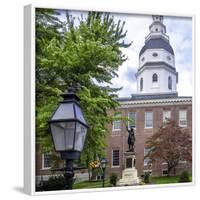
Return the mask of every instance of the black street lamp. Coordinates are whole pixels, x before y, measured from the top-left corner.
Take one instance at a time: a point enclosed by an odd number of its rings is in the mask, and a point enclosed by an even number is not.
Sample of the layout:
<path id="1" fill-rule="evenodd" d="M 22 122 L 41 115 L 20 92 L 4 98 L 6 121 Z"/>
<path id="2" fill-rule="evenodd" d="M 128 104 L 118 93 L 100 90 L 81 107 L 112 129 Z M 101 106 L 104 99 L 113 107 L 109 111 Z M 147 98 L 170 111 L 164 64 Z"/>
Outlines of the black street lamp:
<path id="1" fill-rule="evenodd" d="M 67 185 L 66 189 L 72 189 L 74 172 L 73 174 L 73 161 L 78 160 L 83 149 L 87 132 L 88 126 L 86 122 L 79 103 L 80 99 L 75 93 L 75 91 L 72 87 L 68 91 L 61 95 L 64 99 L 60 103 L 49 121 L 50 128 L 53 141 L 55 149 L 55 151 L 60 152 L 61 159 L 66 161 L 66 167 L 65 174 Z"/>
<path id="2" fill-rule="evenodd" d="M 104 188 L 105 175 L 105 171 L 107 163 L 107 162 L 106 158 L 102 158 L 101 161 L 101 167 L 103 171 L 103 185 L 102 185 Z"/>

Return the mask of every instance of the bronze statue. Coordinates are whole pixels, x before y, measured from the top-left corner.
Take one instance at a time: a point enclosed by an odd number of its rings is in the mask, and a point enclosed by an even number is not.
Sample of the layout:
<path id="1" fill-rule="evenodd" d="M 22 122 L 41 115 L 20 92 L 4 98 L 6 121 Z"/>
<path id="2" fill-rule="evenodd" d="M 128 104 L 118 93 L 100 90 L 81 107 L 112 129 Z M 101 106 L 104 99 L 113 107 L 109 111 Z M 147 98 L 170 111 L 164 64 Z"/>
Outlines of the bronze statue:
<path id="1" fill-rule="evenodd" d="M 129 130 L 127 126 L 127 130 L 129 134 L 128 137 L 128 141 L 129 151 L 134 152 L 135 137 L 135 135 L 133 127 L 132 126 Z"/>

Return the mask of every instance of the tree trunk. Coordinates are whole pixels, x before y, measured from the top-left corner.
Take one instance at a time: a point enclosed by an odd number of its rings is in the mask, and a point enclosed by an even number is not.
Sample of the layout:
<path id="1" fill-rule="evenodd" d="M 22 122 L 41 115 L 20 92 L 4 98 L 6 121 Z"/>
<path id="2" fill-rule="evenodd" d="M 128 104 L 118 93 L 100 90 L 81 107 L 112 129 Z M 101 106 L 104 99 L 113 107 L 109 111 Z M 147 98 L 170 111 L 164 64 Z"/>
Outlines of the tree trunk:
<path id="1" fill-rule="evenodd" d="M 170 166 L 169 168 L 168 166 L 168 175 L 166 176 L 170 176 L 171 170 L 174 169 Z"/>
<path id="2" fill-rule="evenodd" d="M 174 176 L 176 176 L 176 167 L 174 167 Z"/>

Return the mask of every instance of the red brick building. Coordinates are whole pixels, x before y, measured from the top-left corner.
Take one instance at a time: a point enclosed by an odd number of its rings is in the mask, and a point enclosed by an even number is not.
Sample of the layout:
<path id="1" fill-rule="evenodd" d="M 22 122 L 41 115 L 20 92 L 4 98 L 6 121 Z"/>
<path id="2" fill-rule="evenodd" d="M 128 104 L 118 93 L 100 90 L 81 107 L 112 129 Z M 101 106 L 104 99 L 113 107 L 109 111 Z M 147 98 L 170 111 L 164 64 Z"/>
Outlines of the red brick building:
<path id="1" fill-rule="evenodd" d="M 159 176 L 167 174 L 167 165 L 161 161 L 156 163 L 152 165 L 150 169 L 147 164 L 148 159 L 144 159 L 145 153 L 149 150 L 145 148 L 145 143 L 148 137 L 152 135 L 162 124 L 166 119 L 166 117 L 177 121 L 178 124 L 182 127 L 187 128 L 190 134 L 192 134 L 192 101 L 191 97 L 179 97 L 176 95 L 163 94 L 158 96 L 154 95 L 133 96 L 132 98 L 123 98 L 119 99 L 120 105 L 119 111 L 121 111 L 122 117 L 127 117 L 131 118 L 135 120 L 135 126 L 136 140 L 135 144 L 136 160 L 136 169 L 138 170 L 138 174 L 140 175 L 144 174 L 145 171 L 150 170 L 154 176 Z M 110 173 L 116 173 L 120 176 L 125 166 L 124 159 L 124 152 L 128 150 L 128 143 L 127 145 L 128 134 L 125 123 L 121 121 L 114 121 L 112 125 L 109 125 L 110 133 L 107 139 L 107 157 L 109 162 L 107 171 L 110 175 Z M 179 164 L 179 165 L 176 169 L 177 174 L 184 170 L 191 171 L 191 164 L 184 161 Z"/>

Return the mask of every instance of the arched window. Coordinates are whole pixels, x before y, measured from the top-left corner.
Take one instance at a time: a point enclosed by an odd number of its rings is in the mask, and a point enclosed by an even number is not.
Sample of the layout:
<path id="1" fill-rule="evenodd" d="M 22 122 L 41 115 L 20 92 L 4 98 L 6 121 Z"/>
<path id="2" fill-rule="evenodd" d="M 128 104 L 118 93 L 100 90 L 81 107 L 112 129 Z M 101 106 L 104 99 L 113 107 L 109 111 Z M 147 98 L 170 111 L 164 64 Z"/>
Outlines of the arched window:
<path id="1" fill-rule="evenodd" d="M 158 82 L 158 76 L 155 72 L 155 74 L 153 74 L 152 78 L 152 82 Z"/>
<path id="2" fill-rule="evenodd" d="M 168 89 L 170 89 L 171 91 L 172 87 L 172 79 L 170 75 L 168 78 Z"/>
<path id="3" fill-rule="evenodd" d="M 140 91 L 143 91 L 143 78 L 141 78 L 140 81 Z"/>

